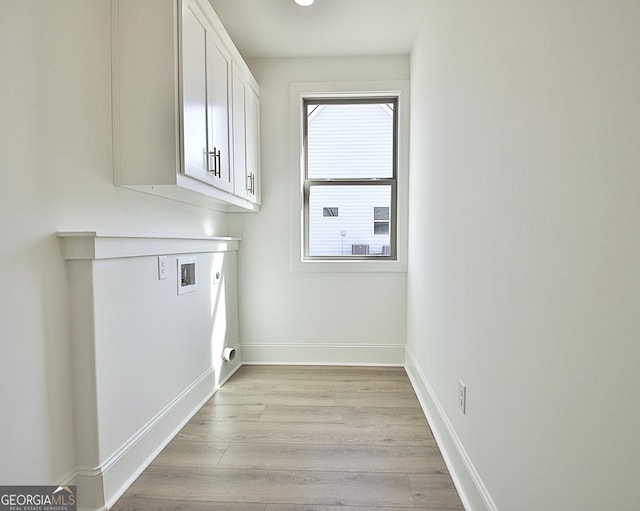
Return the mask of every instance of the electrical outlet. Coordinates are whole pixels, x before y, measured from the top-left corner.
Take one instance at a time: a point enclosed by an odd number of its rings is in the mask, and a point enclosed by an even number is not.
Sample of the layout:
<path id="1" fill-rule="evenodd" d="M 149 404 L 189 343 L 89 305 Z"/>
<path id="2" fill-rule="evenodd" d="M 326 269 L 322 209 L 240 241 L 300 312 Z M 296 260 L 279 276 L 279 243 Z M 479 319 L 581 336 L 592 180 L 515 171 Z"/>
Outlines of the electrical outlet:
<path id="1" fill-rule="evenodd" d="M 466 415 L 466 385 L 460 380 L 458 380 L 458 406 L 462 413 Z"/>

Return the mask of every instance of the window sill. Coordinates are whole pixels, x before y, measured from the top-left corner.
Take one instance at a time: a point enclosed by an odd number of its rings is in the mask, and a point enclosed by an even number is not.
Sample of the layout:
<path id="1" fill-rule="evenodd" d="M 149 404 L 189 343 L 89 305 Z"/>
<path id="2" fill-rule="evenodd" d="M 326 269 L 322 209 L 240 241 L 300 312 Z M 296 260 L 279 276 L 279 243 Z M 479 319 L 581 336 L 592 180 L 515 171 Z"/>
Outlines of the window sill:
<path id="1" fill-rule="evenodd" d="M 295 272 L 326 273 L 338 273 L 342 272 L 355 273 L 361 272 L 394 273 L 407 273 L 407 262 L 399 260 L 386 260 L 382 261 L 366 260 L 354 260 L 350 261 L 336 260 L 293 260 L 291 269 Z"/>

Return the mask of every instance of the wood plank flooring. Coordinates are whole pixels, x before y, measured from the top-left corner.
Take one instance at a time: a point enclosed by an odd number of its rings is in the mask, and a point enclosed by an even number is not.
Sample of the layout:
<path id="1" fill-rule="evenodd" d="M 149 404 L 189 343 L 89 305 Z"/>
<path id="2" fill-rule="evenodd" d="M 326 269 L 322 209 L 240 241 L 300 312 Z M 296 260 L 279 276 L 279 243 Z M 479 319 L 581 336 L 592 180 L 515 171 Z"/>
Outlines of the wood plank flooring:
<path id="1" fill-rule="evenodd" d="M 243 366 L 203 407 L 141 475 L 116 504 L 111 511 L 397 511 L 407 510 L 438 511 L 464 510 L 406 374 L 403 368 L 300 366 Z"/>

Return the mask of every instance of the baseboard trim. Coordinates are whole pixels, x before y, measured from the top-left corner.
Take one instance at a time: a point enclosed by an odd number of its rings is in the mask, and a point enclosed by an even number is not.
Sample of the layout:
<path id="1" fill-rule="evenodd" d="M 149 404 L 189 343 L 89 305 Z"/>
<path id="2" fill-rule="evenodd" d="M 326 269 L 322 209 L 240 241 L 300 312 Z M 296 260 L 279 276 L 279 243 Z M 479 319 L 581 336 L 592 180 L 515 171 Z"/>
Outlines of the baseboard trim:
<path id="1" fill-rule="evenodd" d="M 78 511 L 102 511 L 111 508 L 133 482 L 179 431 L 215 392 L 223 382 L 216 384 L 216 373 L 214 368 L 210 368 L 185 389 L 98 467 L 94 468 L 80 467 L 75 470 L 73 476 L 69 477 L 78 488 Z"/>
<path id="2" fill-rule="evenodd" d="M 407 345 L 405 368 L 428 421 L 465 508 L 468 511 L 499 511 L 455 431 L 427 378 L 422 371 L 411 349 Z"/>
<path id="3" fill-rule="evenodd" d="M 405 359 L 405 344 L 388 344 L 384 345 L 368 344 L 305 343 L 244 344 L 244 342 L 241 346 L 243 365 L 326 365 L 403 366 Z"/>

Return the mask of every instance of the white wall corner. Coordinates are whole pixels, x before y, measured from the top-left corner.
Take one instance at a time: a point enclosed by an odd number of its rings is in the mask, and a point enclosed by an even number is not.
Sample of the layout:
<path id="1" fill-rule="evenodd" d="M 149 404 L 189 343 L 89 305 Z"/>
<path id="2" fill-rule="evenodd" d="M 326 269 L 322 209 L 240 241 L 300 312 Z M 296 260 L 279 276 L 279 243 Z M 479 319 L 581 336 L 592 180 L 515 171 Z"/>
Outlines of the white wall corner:
<path id="1" fill-rule="evenodd" d="M 73 475 L 61 482 L 61 484 L 76 486 L 76 502 L 78 511 L 106 511 L 108 508 L 105 503 L 103 480 L 103 475 L 101 469 L 90 470 L 78 469 L 74 471 Z"/>
<path id="2" fill-rule="evenodd" d="M 406 349 L 405 369 L 418 398 L 452 478 L 466 511 L 499 511 L 496 506 L 447 416 L 428 380 L 421 369 L 414 354 L 408 345 Z"/>

